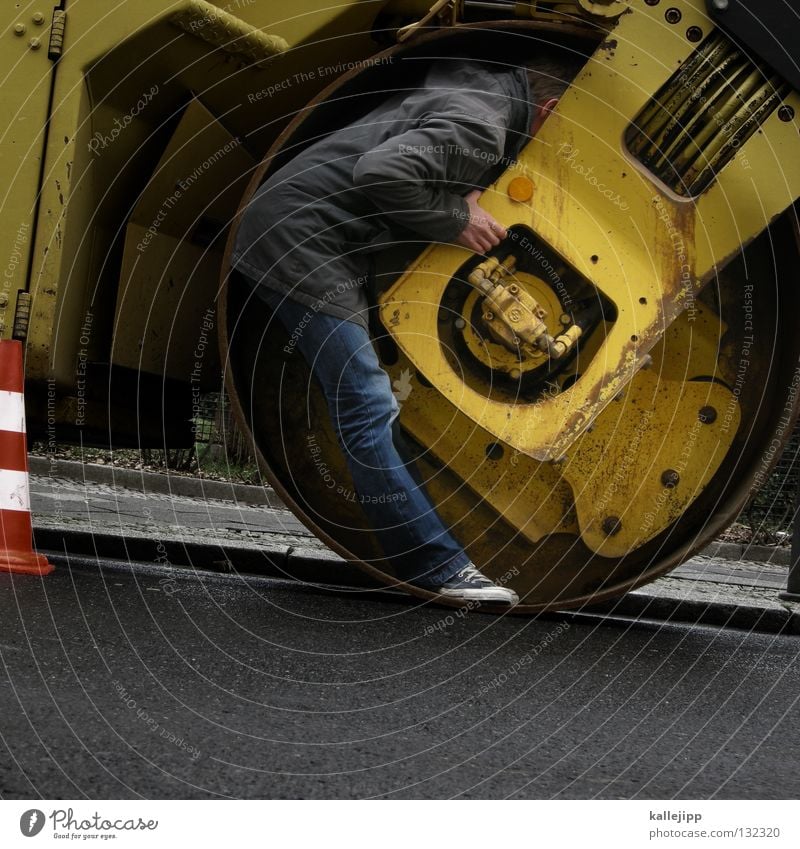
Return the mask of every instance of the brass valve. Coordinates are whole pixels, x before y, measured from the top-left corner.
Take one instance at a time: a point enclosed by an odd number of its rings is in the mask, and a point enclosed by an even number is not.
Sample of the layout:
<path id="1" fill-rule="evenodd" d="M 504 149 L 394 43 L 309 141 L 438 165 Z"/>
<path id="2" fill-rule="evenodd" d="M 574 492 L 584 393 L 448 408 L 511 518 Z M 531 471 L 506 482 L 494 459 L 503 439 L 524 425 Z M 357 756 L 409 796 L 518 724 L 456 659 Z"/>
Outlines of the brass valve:
<path id="1" fill-rule="evenodd" d="M 512 253 L 501 262 L 497 257 L 491 257 L 476 266 L 468 278 L 469 283 L 485 295 L 483 318 L 492 336 L 511 351 L 517 352 L 521 351 L 528 357 L 538 357 L 545 353 L 554 359 L 559 359 L 572 350 L 582 334 L 581 328 L 574 324 L 554 339 L 549 333 L 545 321 L 547 313 L 534 297 L 513 280 L 513 272 L 516 266 L 516 258 Z M 504 283 L 507 278 L 511 278 L 510 282 Z"/>

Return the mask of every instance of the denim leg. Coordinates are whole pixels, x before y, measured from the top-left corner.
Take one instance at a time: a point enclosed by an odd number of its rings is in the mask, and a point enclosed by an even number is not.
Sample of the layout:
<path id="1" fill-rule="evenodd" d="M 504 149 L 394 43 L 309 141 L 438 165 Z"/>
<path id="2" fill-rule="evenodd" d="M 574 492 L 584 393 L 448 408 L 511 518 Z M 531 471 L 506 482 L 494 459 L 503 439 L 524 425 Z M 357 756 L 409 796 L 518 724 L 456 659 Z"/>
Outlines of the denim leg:
<path id="1" fill-rule="evenodd" d="M 393 439 L 393 424 L 399 412 L 389 376 L 381 367 L 366 330 L 353 322 L 315 311 L 303 304 L 270 292 L 267 299 L 290 334 L 298 331 L 297 344 L 323 389 L 332 421 L 354 482 L 358 500 L 400 580 L 434 586 L 445 581 L 469 562 L 469 557 L 442 522 L 421 485 L 410 472 Z"/>

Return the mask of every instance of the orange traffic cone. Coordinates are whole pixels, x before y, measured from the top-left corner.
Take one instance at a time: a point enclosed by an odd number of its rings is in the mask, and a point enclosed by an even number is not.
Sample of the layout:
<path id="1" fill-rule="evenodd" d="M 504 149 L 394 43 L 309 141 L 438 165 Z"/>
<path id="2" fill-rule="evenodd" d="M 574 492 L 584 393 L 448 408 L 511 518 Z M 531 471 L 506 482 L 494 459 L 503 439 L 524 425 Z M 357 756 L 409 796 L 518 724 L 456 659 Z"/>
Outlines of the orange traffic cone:
<path id="1" fill-rule="evenodd" d="M 23 396 L 23 373 L 22 344 L 18 341 L 0 341 L 0 572 L 15 572 L 45 576 L 54 569 L 44 556 L 32 551 L 32 532 L 27 461 L 25 415 Z"/>

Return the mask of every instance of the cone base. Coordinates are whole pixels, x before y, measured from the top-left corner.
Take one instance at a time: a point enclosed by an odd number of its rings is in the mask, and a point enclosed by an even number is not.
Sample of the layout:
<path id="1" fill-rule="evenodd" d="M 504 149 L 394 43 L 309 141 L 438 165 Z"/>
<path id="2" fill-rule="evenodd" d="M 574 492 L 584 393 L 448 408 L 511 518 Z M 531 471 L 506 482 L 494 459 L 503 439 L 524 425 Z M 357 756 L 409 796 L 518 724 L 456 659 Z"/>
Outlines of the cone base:
<path id="1" fill-rule="evenodd" d="M 31 552 L 0 552 L 0 573 L 15 573 L 42 576 L 49 574 L 54 570 L 54 566 L 48 562 L 45 556 Z"/>

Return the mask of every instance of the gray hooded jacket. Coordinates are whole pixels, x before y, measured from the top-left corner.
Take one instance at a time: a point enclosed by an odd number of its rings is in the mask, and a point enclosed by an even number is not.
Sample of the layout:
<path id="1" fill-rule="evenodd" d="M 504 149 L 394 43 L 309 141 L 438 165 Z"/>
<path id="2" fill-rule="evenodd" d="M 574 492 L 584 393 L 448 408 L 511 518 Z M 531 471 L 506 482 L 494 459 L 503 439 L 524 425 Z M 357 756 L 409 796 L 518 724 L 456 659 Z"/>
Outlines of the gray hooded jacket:
<path id="1" fill-rule="evenodd" d="M 256 286 L 266 286 L 322 312 L 357 322 L 366 328 L 368 303 L 364 288 L 369 276 L 369 252 L 400 239 L 453 242 L 468 222 L 468 208 L 463 196 L 475 188 L 485 189 L 511 164 L 527 141 L 531 118 L 530 94 L 525 70 L 461 59 L 440 59 L 432 64 L 419 88 L 396 94 L 353 123 L 315 142 L 263 182 L 243 213 L 232 254 L 232 265 Z"/>

